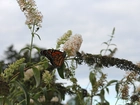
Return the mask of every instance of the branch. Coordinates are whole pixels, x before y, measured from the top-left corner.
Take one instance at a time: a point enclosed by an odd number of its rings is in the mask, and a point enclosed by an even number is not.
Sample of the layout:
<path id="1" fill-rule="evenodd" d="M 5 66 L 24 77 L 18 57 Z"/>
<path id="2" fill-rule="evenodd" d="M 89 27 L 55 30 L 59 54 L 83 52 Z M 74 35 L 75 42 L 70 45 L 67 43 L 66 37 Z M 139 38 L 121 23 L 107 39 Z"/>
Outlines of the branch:
<path id="1" fill-rule="evenodd" d="M 140 68 L 135 64 L 134 64 L 130 61 L 123 59 L 121 59 L 113 57 L 107 56 L 98 55 L 88 54 L 90 53 L 83 54 L 79 52 L 77 52 L 77 57 L 76 55 L 75 59 L 79 65 L 80 64 L 83 62 L 84 62 L 89 66 L 104 67 L 109 67 L 107 68 L 114 66 L 123 70 L 128 70 L 138 72 L 136 73 L 140 74 Z"/>

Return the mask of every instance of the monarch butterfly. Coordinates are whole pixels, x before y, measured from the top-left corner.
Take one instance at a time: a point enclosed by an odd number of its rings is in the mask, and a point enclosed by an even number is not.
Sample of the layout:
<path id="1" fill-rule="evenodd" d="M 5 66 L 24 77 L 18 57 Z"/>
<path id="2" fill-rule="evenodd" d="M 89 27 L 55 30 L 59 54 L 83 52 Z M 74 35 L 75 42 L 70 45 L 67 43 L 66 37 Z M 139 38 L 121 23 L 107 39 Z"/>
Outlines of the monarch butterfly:
<path id="1" fill-rule="evenodd" d="M 62 52 L 58 50 L 50 49 L 46 50 L 43 50 L 39 53 L 42 55 L 48 58 L 53 66 L 56 67 L 60 67 L 64 62 L 64 60 L 66 56 L 66 52 L 64 52 L 66 51 Z"/>

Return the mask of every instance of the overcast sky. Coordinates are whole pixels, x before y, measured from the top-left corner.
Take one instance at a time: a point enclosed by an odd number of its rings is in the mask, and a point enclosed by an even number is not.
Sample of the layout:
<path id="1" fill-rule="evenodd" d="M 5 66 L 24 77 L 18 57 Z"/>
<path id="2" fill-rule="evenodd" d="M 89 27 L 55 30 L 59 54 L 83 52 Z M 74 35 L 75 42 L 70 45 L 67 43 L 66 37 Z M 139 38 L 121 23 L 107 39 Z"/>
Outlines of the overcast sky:
<path id="1" fill-rule="evenodd" d="M 116 44 L 118 49 L 117 54 L 116 52 L 115 57 L 122 58 L 129 60 L 136 63 L 140 60 L 140 47 L 139 49 L 140 44 L 139 40 L 140 40 L 140 0 L 36 0 L 36 2 L 38 9 L 43 15 L 43 20 L 42 27 L 38 32 L 41 37 L 41 42 L 37 37 L 33 43 L 41 47 L 48 48 L 55 48 L 56 44 L 57 38 L 61 37 L 68 30 L 72 30 L 73 34 L 82 34 L 83 42 L 80 50 L 86 52 L 95 54 L 99 54 L 101 49 L 106 48 L 106 46 L 101 43 L 109 40 L 111 33 L 114 26 L 116 28 L 115 35 L 112 43 Z M 12 44 L 14 45 L 15 49 L 19 50 L 25 46 L 25 45 L 30 43 L 31 36 L 28 28 L 25 24 L 26 19 L 24 15 L 21 11 L 18 5 L 16 0 L 0 0 L 0 14 L 1 12 L 0 21 L 0 46 L 1 44 L 0 55 L 1 59 L 5 58 L 4 57 L 4 51 Z M 79 79 L 79 83 L 86 89 L 88 77 L 87 67 L 88 66 L 84 65 L 78 69 L 76 74 Z M 108 75 L 110 79 L 113 79 L 124 75 L 124 71 L 118 69 L 110 68 L 109 69 L 105 69 L 105 71 Z"/>

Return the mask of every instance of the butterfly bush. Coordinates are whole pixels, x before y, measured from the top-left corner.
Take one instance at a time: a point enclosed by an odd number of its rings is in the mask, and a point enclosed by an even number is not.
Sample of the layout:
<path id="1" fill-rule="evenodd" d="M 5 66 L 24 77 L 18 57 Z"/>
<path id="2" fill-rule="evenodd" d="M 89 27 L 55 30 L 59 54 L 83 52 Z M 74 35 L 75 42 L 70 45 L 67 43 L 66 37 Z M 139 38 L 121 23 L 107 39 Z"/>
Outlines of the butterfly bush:
<path id="1" fill-rule="evenodd" d="M 79 51 L 80 48 L 83 40 L 81 35 L 77 34 L 74 35 L 69 38 L 69 40 L 68 40 L 64 43 L 63 50 L 66 51 L 68 56 L 75 56 L 77 51 Z"/>
<path id="2" fill-rule="evenodd" d="M 25 16 L 26 16 L 26 20 L 25 24 L 30 25 L 35 25 L 41 27 L 41 24 L 43 16 L 41 13 L 41 12 L 38 11 L 34 0 L 17 0 L 18 3 L 22 12 L 24 12 Z"/>

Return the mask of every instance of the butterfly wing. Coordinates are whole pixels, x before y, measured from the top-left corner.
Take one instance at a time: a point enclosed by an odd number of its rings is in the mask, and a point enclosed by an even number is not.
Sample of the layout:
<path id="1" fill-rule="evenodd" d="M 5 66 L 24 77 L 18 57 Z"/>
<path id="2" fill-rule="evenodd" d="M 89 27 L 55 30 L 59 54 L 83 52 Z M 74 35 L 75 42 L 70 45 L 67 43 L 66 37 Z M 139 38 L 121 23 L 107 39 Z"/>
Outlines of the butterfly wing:
<path id="1" fill-rule="evenodd" d="M 57 52 L 58 53 L 54 56 L 53 61 L 52 63 L 54 63 L 52 64 L 56 66 L 54 67 L 60 67 L 64 62 L 65 56 L 66 58 L 66 53 L 64 52 L 59 52 L 61 53 Z"/>
<path id="2" fill-rule="evenodd" d="M 62 52 L 58 50 L 50 49 L 46 50 L 43 50 L 39 53 L 41 53 L 41 55 L 45 56 L 50 60 L 51 64 L 55 67 L 60 67 L 64 62 L 64 60 L 66 56 L 66 52 Z"/>

